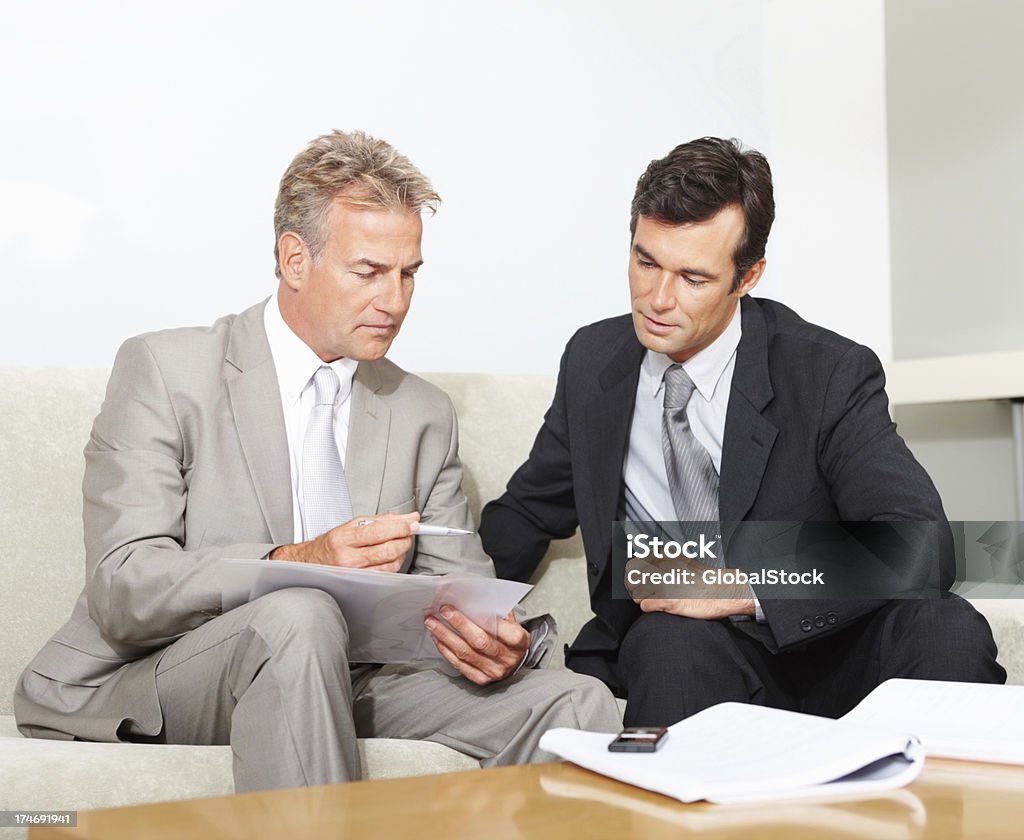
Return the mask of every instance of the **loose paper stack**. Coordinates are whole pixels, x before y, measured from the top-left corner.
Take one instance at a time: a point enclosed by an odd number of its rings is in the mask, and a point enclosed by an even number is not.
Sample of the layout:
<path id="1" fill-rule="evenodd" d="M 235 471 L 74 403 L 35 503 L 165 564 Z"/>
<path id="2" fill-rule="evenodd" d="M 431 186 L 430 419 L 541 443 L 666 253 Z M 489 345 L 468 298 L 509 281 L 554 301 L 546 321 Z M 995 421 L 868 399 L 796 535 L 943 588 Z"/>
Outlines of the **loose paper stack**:
<path id="1" fill-rule="evenodd" d="M 609 753 L 607 746 L 615 733 L 595 733 L 556 728 L 543 735 L 541 747 L 588 769 L 684 801 L 734 802 L 840 794 L 862 794 L 908 785 L 919 774 L 925 756 L 1024 764 L 1024 687 L 921 680 L 893 679 L 883 683 L 840 720 L 738 703 L 718 704 L 670 727 L 668 741 L 654 754 Z"/>
<path id="2" fill-rule="evenodd" d="M 891 679 L 880 685 L 841 720 L 855 725 L 914 732 L 921 740 L 927 756 L 1024 765 L 1024 685 L 1000 685 L 922 680 Z"/>
<path id="3" fill-rule="evenodd" d="M 657 752 L 645 754 L 612 753 L 606 748 L 615 733 L 594 733 L 561 728 L 546 732 L 539 746 L 588 769 L 684 801 L 738 802 L 878 791 L 904 786 L 918 776 L 925 758 L 919 740 L 908 733 L 876 729 L 820 717 L 741 703 L 720 703 L 670 727 L 667 740 Z"/>
<path id="4" fill-rule="evenodd" d="M 427 615 L 436 615 L 443 604 L 453 605 L 473 621 L 493 634 L 497 625 L 497 618 L 510 612 L 532 587 L 518 582 L 465 575 L 432 576 L 392 573 L 268 560 L 222 559 L 222 608 L 227 610 L 276 590 L 297 587 L 320 589 L 332 595 L 339 604 L 346 619 L 350 636 L 349 658 L 350 662 L 394 663 L 441 657 L 422 622 Z"/>

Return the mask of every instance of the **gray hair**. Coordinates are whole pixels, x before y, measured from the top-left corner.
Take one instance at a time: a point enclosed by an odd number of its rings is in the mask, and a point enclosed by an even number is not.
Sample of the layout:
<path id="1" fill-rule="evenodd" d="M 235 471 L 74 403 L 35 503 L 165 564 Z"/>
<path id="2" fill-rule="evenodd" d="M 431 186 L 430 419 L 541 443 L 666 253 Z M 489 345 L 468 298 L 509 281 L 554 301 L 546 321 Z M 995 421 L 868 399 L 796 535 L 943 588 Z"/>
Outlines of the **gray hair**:
<path id="1" fill-rule="evenodd" d="M 346 202 L 359 206 L 390 209 L 401 208 L 417 212 L 426 209 L 433 213 L 441 200 L 428 179 L 403 155 L 386 142 L 359 131 L 347 133 L 335 130 L 313 140 L 295 157 L 282 177 L 275 205 L 275 273 L 280 277 L 278 243 L 285 232 L 294 232 L 306 243 L 314 263 L 318 260 L 326 241 L 326 216 L 334 200 L 343 195 Z"/>

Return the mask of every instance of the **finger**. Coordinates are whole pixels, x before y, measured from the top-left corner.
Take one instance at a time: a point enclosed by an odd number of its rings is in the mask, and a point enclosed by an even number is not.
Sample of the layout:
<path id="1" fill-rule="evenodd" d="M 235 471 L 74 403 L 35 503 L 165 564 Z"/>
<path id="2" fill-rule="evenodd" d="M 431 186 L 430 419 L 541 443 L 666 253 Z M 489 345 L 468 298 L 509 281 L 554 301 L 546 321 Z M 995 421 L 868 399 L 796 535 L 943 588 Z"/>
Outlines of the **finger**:
<path id="1" fill-rule="evenodd" d="M 442 605 L 439 611 L 441 615 L 456 632 L 462 638 L 475 650 L 492 659 L 500 652 L 495 636 L 486 631 L 454 607 L 450 605 Z"/>
<path id="2" fill-rule="evenodd" d="M 490 684 L 494 679 L 482 671 L 470 664 L 462 660 L 446 645 L 435 638 L 435 644 L 442 657 L 460 673 L 472 682 L 482 686 Z"/>
<path id="3" fill-rule="evenodd" d="M 506 665 L 490 657 L 482 655 L 471 647 L 464 638 L 433 616 L 425 618 L 425 624 L 437 644 L 442 645 L 460 662 L 479 672 L 487 675 L 492 680 L 502 677 L 506 671 Z"/>
<path id="4" fill-rule="evenodd" d="M 435 616 L 428 616 L 424 621 L 425 625 L 436 641 L 443 643 L 462 661 L 472 661 L 478 667 L 482 667 L 483 659 L 479 654 L 467 641 L 463 636 Z"/>
<path id="5" fill-rule="evenodd" d="M 506 618 L 498 621 L 497 626 L 497 640 L 516 651 L 523 651 L 529 647 L 531 637 L 529 632 L 513 619 Z"/>
<path id="6" fill-rule="evenodd" d="M 356 550 L 363 566 L 366 567 L 389 564 L 395 562 L 402 562 L 412 547 L 412 537 L 404 537 L 373 545 L 355 549 Z"/>
<path id="7" fill-rule="evenodd" d="M 403 565 L 403 561 L 395 561 L 388 563 L 383 563 L 358 567 L 352 567 L 365 571 L 388 573 L 396 573 L 401 571 Z"/>
<path id="8" fill-rule="evenodd" d="M 396 571 L 401 568 L 412 545 L 412 537 L 406 537 L 368 546 L 356 546 L 346 543 L 344 535 L 337 528 L 321 537 L 325 546 L 324 559 L 317 561 L 330 565 L 359 569 L 392 570 Z"/>
<path id="9" fill-rule="evenodd" d="M 419 515 L 417 511 L 412 513 L 399 515 L 393 514 L 359 517 L 339 526 L 348 544 L 357 547 L 374 545 L 397 539 L 406 538 L 412 535 L 412 523 L 418 521 Z"/>

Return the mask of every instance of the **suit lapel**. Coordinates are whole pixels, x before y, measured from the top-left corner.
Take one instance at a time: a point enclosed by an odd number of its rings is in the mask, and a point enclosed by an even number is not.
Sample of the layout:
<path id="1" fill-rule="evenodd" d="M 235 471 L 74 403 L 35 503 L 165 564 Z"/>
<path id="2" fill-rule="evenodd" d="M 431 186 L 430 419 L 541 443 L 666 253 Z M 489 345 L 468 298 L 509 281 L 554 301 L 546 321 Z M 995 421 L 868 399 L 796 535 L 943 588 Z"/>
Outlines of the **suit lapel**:
<path id="1" fill-rule="evenodd" d="M 225 379 L 238 436 L 261 510 L 273 541 L 279 543 L 291 543 L 294 538 L 292 510 L 292 492 L 286 429 L 282 412 L 278 381 L 263 322 L 264 301 L 237 316 L 231 328 L 225 360 Z"/>
<path id="2" fill-rule="evenodd" d="M 750 510 L 756 498 L 779 429 L 762 415 L 762 411 L 774 397 L 768 366 L 768 336 L 766 323 L 757 301 L 745 296 L 741 301 L 742 336 L 738 347 L 724 432 L 720 487 L 720 515 L 723 522 L 741 521 Z"/>
<path id="3" fill-rule="evenodd" d="M 378 513 L 384 477 L 390 427 L 391 411 L 386 402 L 377 394 L 383 385 L 378 367 L 374 363 L 360 362 L 353 381 L 345 471 L 354 514 Z M 358 446 L 351 445 L 353 441 L 359 441 Z"/>
<path id="4" fill-rule="evenodd" d="M 587 441 L 590 488 L 598 522 L 608 523 L 609 527 L 600 529 L 604 540 L 598 557 L 605 561 L 610 558 L 611 546 L 610 523 L 620 515 L 619 504 L 623 485 L 622 474 L 636 397 L 636 391 L 644 349 L 637 339 L 630 321 L 627 334 L 614 350 L 611 358 L 597 376 L 598 391 L 586 407 L 583 418 L 588 430 L 582 437 Z"/>

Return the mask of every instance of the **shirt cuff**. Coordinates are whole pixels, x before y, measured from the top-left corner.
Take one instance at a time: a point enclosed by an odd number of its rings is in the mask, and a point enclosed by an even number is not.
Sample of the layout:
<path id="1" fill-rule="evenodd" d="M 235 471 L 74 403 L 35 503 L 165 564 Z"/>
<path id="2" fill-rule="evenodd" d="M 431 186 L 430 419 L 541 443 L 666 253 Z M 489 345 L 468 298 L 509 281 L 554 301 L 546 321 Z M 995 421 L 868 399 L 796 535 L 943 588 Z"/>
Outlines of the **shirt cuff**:
<path id="1" fill-rule="evenodd" d="M 766 618 L 761 606 L 761 604 L 755 593 L 752 590 L 751 595 L 754 602 L 755 612 L 755 620 L 759 623 L 766 623 Z"/>
<path id="2" fill-rule="evenodd" d="M 521 625 L 530 633 L 530 646 L 522 661 L 513 673 L 517 673 L 524 668 L 529 669 L 540 667 L 548 658 L 557 641 L 557 624 L 550 613 L 524 620 Z"/>

